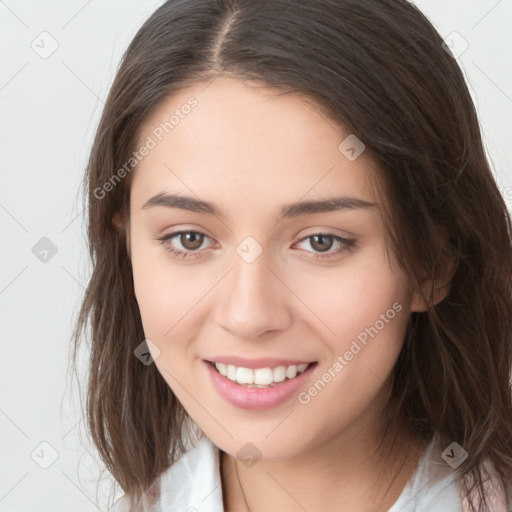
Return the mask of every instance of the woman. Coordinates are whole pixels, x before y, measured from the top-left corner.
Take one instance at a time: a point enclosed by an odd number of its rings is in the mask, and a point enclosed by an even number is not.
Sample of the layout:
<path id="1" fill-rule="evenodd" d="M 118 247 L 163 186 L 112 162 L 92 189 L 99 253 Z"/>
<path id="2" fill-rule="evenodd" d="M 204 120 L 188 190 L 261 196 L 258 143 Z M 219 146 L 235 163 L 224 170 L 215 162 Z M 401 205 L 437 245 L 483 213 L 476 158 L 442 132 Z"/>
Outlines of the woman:
<path id="1" fill-rule="evenodd" d="M 125 492 L 120 509 L 259 511 L 264 510 L 439 511 L 472 510 L 506 511 L 512 479 L 511 339 L 512 325 L 510 217 L 486 160 L 476 113 L 461 71 L 439 35 L 423 15 L 406 0 L 320 1 L 175 0 L 164 3 L 141 28 L 125 53 L 105 106 L 88 163 L 89 241 L 94 267 L 75 332 L 76 345 L 88 320 L 93 324 L 87 417 L 92 437 L 105 463 Z"/>

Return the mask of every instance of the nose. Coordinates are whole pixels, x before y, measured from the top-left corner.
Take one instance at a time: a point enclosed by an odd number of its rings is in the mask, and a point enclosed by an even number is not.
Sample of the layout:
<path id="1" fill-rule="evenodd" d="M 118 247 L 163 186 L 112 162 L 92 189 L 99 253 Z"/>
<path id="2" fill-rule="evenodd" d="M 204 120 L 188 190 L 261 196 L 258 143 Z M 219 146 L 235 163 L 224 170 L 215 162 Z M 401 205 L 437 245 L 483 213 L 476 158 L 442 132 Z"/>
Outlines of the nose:
<path id="1" fill-rule="evenodd" d="M 254 261 L 250 262 L 246 260 L 236 252 L 233 257 L 231 270 L 225 278 L 223 286 L 219 287 L 216 314 L 216 321 L 218 325 L 227 330 L 236 338 L 251 340 L 260 339 L 274 331 L 281 331 L 288 328 L 292 320 L 292 316 L 289 303 L 292 293 L 286 286 L 286 279 L 271 267 L 267 251 L 264 250 Z"/>

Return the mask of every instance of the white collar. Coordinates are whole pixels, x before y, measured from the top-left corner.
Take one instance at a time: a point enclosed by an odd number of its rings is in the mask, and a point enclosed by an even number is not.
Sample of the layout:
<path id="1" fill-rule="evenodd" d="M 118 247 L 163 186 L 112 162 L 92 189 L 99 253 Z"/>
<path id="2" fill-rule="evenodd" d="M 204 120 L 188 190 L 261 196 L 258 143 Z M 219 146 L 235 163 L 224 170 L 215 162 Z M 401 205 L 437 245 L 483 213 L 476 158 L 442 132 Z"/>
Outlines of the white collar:
<path id="1" fill-rule="evenodd" d="M 162 511 L 205 512 L 223 512 L 222 491 L 220 476 L 220 450 L 205 434 L 192 449 L 186 453 L 177 461 L 162 476 L 160 505 Z"/>

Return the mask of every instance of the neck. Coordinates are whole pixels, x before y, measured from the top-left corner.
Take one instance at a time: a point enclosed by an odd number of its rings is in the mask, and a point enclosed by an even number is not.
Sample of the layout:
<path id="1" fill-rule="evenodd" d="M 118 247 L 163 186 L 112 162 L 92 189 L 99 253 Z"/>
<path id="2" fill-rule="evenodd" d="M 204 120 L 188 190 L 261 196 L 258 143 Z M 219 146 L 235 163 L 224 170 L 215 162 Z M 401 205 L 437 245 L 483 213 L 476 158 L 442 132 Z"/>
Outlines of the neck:
<path id="1" fill-rule="evenodd" d="M 259 512 L 269 510 L 292 512 L 336 510 L 349 510 L 353 512 L 387 512 L 399 496 L 414 470 L 425 446 L 424 442 L 402 428 L 393 432 L 383 439 L 381 445 L 373 434 L 358 434 L 339 433 L 312 449 L 285 460 L 261 460 L 254 466 L 249 468 L 222 451 L 221 466 L 225 512 Z"/>

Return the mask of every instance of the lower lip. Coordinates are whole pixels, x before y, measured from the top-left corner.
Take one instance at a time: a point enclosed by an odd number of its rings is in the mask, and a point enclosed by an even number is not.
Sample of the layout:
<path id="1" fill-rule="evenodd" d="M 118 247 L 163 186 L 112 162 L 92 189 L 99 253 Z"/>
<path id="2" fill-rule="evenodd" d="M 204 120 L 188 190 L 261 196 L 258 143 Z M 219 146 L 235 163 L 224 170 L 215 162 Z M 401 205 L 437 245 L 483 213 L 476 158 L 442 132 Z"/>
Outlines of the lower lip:
<path id="1" fill-rule="evenodd" d="M 302 373 L 292 379 L 288 379 L 268 388 L 253 388 L 238 384 L 223 376 L 216 370 L 210 362 L 204 361 L 214 387 L 220 395 L 232 405 L 241 409 L 260 410 L 267 409 L 278 406 L 287 400 L 296 393 L 303 386 L 310 376 L 317 364 L 313 363 Z"/>

